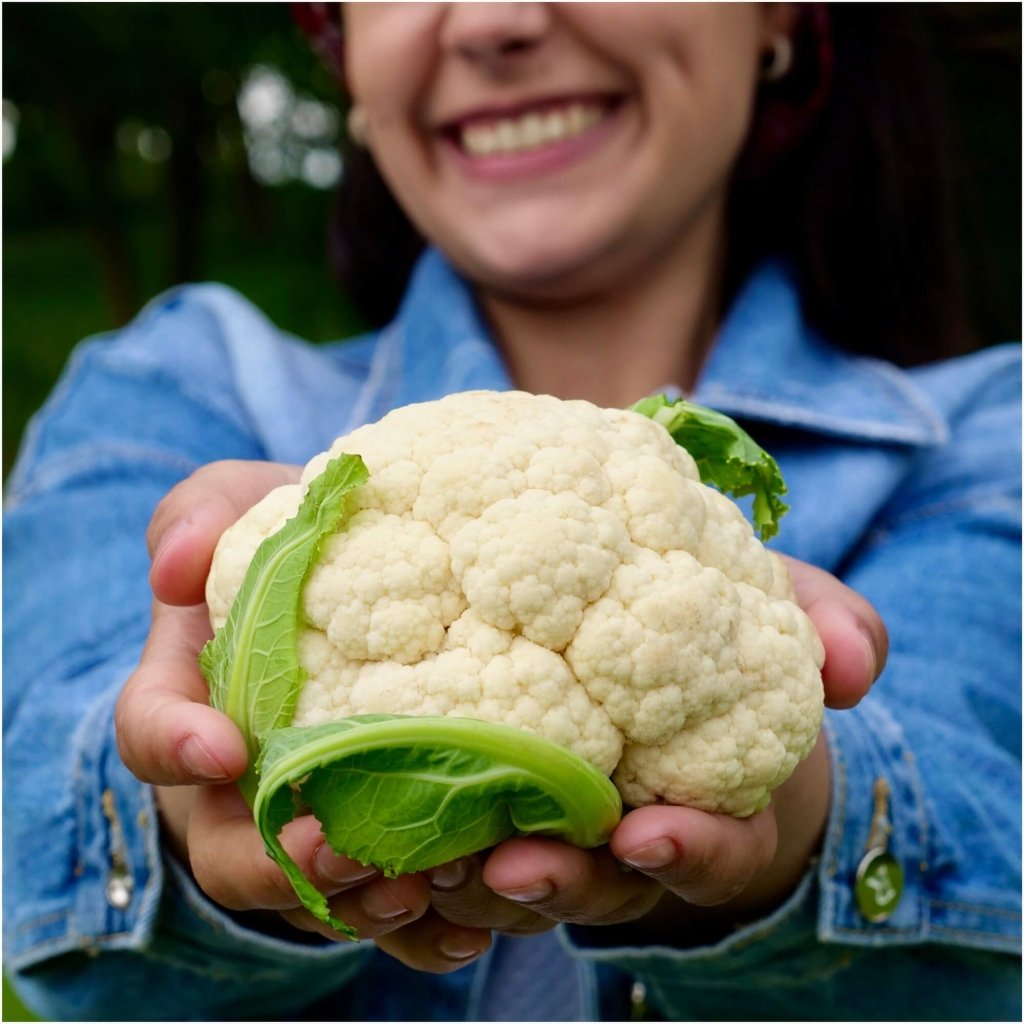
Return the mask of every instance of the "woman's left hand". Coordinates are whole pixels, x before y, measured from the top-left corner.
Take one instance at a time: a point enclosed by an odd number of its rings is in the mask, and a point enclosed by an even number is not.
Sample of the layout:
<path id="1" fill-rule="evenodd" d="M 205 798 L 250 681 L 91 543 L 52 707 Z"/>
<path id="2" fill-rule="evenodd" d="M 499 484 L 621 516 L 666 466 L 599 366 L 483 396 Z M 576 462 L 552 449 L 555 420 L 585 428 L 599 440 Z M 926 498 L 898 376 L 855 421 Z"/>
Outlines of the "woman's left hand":
<path id="1" fill-rule="evenodd" d="M 466 948 L 466 963 L 488 945 L 491 931 L 521 935 L 546 930 L 560 922 L 623 927 L 622 942 L 690 945 L 717 940 L 735 925 L 758 918 L 779 905 L 791 893 L 819 849 L 830 800 L 829 760 L 823 734 L 813 749 L 763 812 L 744 819 L 668 805 L 641 807 L 624 816 L 606 847 L 587 852 L 545 837 L 508 839 L 484 857 L 467 858 L 430 871 L 432 906 L 420 919 L 377 940 L 382 949 L 413 968 L 436 972 L 452 971 L 456 936 Z M 826 572 L 788 558 L 798 600 L 815 625 L 827 650 L 823 676 L 827 706 L 851 708 L 865 695 L 883 667 L 889 648 L 884 624 L 869 603 Z"/>

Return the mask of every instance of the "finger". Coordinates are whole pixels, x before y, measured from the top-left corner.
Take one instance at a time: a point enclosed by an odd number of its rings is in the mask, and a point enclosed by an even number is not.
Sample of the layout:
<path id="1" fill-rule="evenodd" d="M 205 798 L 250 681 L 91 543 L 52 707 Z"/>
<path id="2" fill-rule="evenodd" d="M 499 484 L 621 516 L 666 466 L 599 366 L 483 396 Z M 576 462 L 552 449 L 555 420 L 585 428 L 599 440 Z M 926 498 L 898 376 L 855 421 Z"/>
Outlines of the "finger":
<path id="1" fill-rule="evenodd" d="M 204 606 L 176 608 L 155 602 L 151 632 L 139 664 L 122 690 L 114 715 L 119 752 L 127 767 L 142 781 L 162 785 L 220 783 L 238 778 L 246 770 L 247 754 L 244 740 L 236 725 L 226 716 L 208 705 L 208 690 L 198 665 L 198 656 L 211 631 Z"/>
<path id="2" fill-rule="evenodd" d="M 147 542 L 151 555 L 150 585 L 158 599 L 172 605 L 201 604 L 214 549 L 222 533 L 276 486 L 298 481 L 300 467 L 268 462 L 221 461 L 203 467 L 173 488 L 158 505 L 147 530 Z"/>
<path id="3" fill-rule="evenodd" d="M 212 900 L 232 911 L 277 910 L 296 926 L 338 939 L 339 935 L 301 907 L 300 899 L 282 869 L 268 855 L 249 808 L 235 786 L 200 789 L 196 797 L 188 829 L 189 861 L 197 883 Z M 288 823 L 280 832 L 281 845 L 307 878 L 328 897 L 333 915 L 357 929 L 361 938 L 372 938 L 408 923 L 426 911 L 430 894 L 426 881 L 416 875 L 386 880 L 378 870 L 334 853 L 326 844 L 318 822 L 307 814 Z"/>
<path id="4" fill-rule="evenodd" d="M 662 895 L 661 887 L 642 874 L 626 872 L 606 848 L 585 851 L 554 840 L 535 838 L 510 839 L 497 847 L 484 865 L 483 881 L 503 898 L 520 904 L 552 920 L 594 925 L 618 923 L 635 919 L 650 910 Z"/>
<path id="5" fill-rule="evenodd" d="M 450 973 L 471 963 L 489 949 L 492 941 L 490 930 L 451 924 L 432 909 L 412 923 L 378 938 L 376 943 L 382 950 L 412 969 L 437 974 Z"/>
<path id="6" fill-rule="evenodd" d="M 633 811 L 626 815 L 612 836 L 609 846 L 615 857 L 653 879 L 689 903 L 699 906 L 714 906 L 734 899 L 762 872 L 771 864 L 777 846 L 777 830 L 774 815 L 770 809 L 744 819 L 673 806 L 648 806 Z"/>
<path id="7" fill-rule="evenodd" d="M 236 787 L 203 788 L 198 794 L 189 825 L 188 841 L 190 865 L 198 884 L 211 899 L 232 911 L 277 910 L 294 926 L 336 939 L 342 936 L 302 907 L 300 899 L 284 872 L 268 855 L 250 810 Z M 360 938 L 374 938 L 411 922 L 424 913 L 429 905 L 429 886 L 419 875 L 386 880 L 376 869 L 338 855 L 326 845 L 318 821 L 307 814 L 291 821 L 280 831 L 281 845 L 302 873 L 328 898 L 332 915 L 356 929 Z"/>
<path id="8" fill-rule="evenodd" d="M 422 876 L 410 875 L 389 879 L 379 875 L 333 897 L 328 901 L 332 916 L 355 929 L 359 939 L 378 939 L 397 930 L 407 927 L 429 911 L 429 887 Z M 296 926 L 337 940 L 341 935 L 304 908 L 282 910 L 282 917 Z"/>
<path id="9" fill-rule="evenodd" d="M 196 882 L 213 901 L 230 910 L 283 909 L 299 906 L 300 900 L 282 870 L 268 855 L 249 808 L 237 787 L 212 787 L 197 791 L 188 827 L 188 848 L 189 860 Z M 316 852 L 323 842 L 318 823 L 310 816 L 302 816 L 285 826 L 281 834 L 281 843 L 289 855 L 311 880 L 316 881 Z"/>
<path id="10" fill-rule="evenodd" d="M 517 902 L 504 899 L 483 883 L 480 859 L 473 857 L 465 857 L 425 873 L 431 885 L 432 906 L 441 917 L 451 923 L 474 928 L 497 930 L 510 934 L 530 934 L 551 929 L 555 923 Z"/>
<path id="11" fill-rule="evenodd" d="M 854 707 L 868 691 L 884 667 L 888 652 L 888 634 L 882 619 L 867 600 L 827 572 L 791 558 L 786 558 L 798 602 L 811 619 L 825 647 L 826 657 L 822 673 L 827 705 L 837 708 Z"/>

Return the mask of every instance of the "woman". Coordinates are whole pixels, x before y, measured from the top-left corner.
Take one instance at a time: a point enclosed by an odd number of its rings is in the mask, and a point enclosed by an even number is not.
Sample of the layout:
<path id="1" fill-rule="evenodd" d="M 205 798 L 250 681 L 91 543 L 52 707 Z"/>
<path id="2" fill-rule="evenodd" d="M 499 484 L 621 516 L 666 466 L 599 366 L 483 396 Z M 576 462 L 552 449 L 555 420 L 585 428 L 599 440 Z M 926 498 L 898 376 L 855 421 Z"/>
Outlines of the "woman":
<path id="1" fill-rule="evenodd" d="M 283 336 L 223 288 L 187 288 L 156 301 L 119 339 L 87 348 L 38 423 L 12 485 L 8 522 L 8 801 L 8 957 L 26 993 L 50 1014 L 205 1017 L 321 1015 L 349 1019 L 613 1019 L 648 1011 L 667 1018 L 1001 1018 L 1019 1010 L 1017 903 L 1016 619 L 1019 500 L 1016 347 L 908 371 L 849 351 L 884 344 L 903 361 L 938 308 L 905 270 L 921 236 L 870 254 L 899 273 L 857 302 L 840 241 L 845 206 L 863 257 L 872 230 L 854 200 L 823 179 L 830 132 L 842 132 L 851 35 L 816 5 L 554 5 L 532 4 L 345 5 L 345 73 L 353 104 L 352 129 L 428 247 L 388 328 L 343 346 L 314 351 Z M 794 509 L 782 532 L 801 600 L 825 640 L 828 720 L 818 745 L 765 813 L 740 821 L 667 806 L 627 814 L 606 850 L 588 854 L 551 841 L 519 839 L 423 875 L 386 879 L 327 851 L 314 821 L 301 818 L 287 833 L 288 850 L 368 943 L 342 944 L 303 911 L 267 858 L 236 787 L 245 749 L 233 725 L 208 706 L 194 658 L 208 634 L 201 589 L 215 539 L 241 512 L 339 433 L 399 405 L 467 388 L 513 386 L 617 406 L 669 386 L 751 422 L 784 464 Z M 803 187 L 832 231 L 817 234 L 780 216 Z M 896 240 L 913 219 L 902 201 L 882 236 Z M 886 661 L 886 621 L 894 644 L 877 692 L 858 704 Z M 885 308 L 898 287 L 913 317 Z M 157 599 L 147 619 L 146 569 Z M 892 165 L 870 164 L 886 187 Z"/>

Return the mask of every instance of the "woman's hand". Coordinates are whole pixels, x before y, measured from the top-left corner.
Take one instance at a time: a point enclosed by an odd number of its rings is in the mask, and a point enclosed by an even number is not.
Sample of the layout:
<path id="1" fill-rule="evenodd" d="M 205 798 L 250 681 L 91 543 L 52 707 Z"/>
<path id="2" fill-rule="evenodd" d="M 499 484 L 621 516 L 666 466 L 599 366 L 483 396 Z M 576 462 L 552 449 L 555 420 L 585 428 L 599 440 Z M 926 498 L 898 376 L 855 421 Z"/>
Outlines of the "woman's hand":
<path id="1" fill-rule="evenodd" d="M 116 717 L 119 748 L 126 765 L 139 779 L 154 784 L 165 839 L 184 864 L 190 865 L 199 886 L 216 902 L 233 911 L 274 910 L 296 927 L 324 932 L 337 938 L 302 908 L 289 882 L 266 853 L 248 807 L 233 782 L 246 770 L 246 748 L 240 732 L 227 716 L 209 706 L 207 686 L 198 668 L 198 654 L 211 635 L 204 598 L 205 582 L 216 543 L 222 532 L 274 487 L 298 480 L 299 468 L 270 463 L 222 462 L 205 467 L 171 491 L 155 512 L 147 538 L 152 558 L 150 578 L 155 597 L 151 632 L 138 666 L 120 697 Z M 429 906 L 430 884 L 420 875 L 390 880 L 328 849 L 315 819 L 303 817 L 287 826 L 281 839 L 296 863 L 331 897 L 333 912 L 368 938 L 376 938 L 421 916 Z M 274 928 L 275 920 L 262 917 L 259 925 Z M 458 941 L 461 930 L 454 926 L 449 932 Z"/>
<path id="2" fill-rule="evenodd" d="M 281 839 L 293 860 L 330 898 L 332 912 L 401 961 L 418 969 L 441 973 L 464 965 L 489 947 L 493 930 L 520 935 L 545 930 L 560 922 L 621 926 L 623 941 L 685 944 L 706 941 L 777 906 L 793 889 L 819 846 L 829 802 L 828 757 L 822 738 L 764 812 L 744 820 L 677 807 L 650 806 L 626 814 L 606 848 L 586 852 L 549 839 L 519 838 L 503 842 L 488 855 L 464 859 L 423 874 L 390 879 L 330 851 L 314 819 L 304 816 L 287 826 Z M 125 763 L 141 779 L 155 784 L 166 839 L 211 899 L 233 911 L 277 911 L 279 918 L 260 916 L 260 926 L 276 928 L 281 919 L 300 929 L 339 937 L 301 908 L 288 881 L 266 854 L 249 809 L 232 783 L 244 772 L 246 753 L 241 735 L 230 719 L 210 707 L 196 657 L 211 633 L 202 597 L 214 547 L 221 533 L 273 487 L 298 479 L 297 467 L 252 463 L 219 463 L 205 468 L 169 493 L 155 514 L 149 533 L 155 599 L 152 630 L 139 666 L 125 687 L 117 712 L 118 740 Z M 824 640 L 826 702 L 835 708 L 853 707 L 867 691 L 886 660 L 886 629 L 869 604 L 826 572 L 789 559 L 797 595 Z"/>
<path id="3" fill-rule="evenodd" d="M 617 827 L 607 848 L 586 852 L 549 839 L 518 838 L 505 841 L 486 857 L 468 858 L 429 872 L 433 890 L 432 909 L 412 924 L 378 939 L 378 944 L 407 965 L 431 972 L 451 969 L 438 947 L 455 941 L 443 922 L 478 931 L 481 943 L 491 929 L 518 935 L 543 930 L 563 921 L 586 925 L 618 925 L 621 942 L 690 945 L 721 939 L 734 925 L 756 919 L 775 908 L 792 892 L 818 850 L 829 807 L 829 762 L 823 735 L 816 745 L 762 813 L 744 820 L 673 806 L 649 806 L 629 812 Z M 889 643 L 884 625 L 870 604 L 827 572 L 787 558 L 798 600 L 813 621 L 827 649 L 823 677 L 827 705 L 837 708 L 851 708 L 867 693 L 885 663 Z"/>
<path id="4" fill-rule="evenodd" d="M 151 556 L 150 582 L 155 595 L 151 630 L 139 664 L 122 693 L 115 716 L 121 758 L 140 779 L 159 785 L 225 783 L 243 773 L 247 756 L 243 738 L 231 720 L 208 705 L 208 691 L 195 659 L 211 633 L 204 603 L 205 583 L 216 544 L 222 532 L 274 487 L 297 480 L 298 468 L 267 463 L 219 462 L 202 468 L 167 494 L 155 512 L 146 537 Z"/>

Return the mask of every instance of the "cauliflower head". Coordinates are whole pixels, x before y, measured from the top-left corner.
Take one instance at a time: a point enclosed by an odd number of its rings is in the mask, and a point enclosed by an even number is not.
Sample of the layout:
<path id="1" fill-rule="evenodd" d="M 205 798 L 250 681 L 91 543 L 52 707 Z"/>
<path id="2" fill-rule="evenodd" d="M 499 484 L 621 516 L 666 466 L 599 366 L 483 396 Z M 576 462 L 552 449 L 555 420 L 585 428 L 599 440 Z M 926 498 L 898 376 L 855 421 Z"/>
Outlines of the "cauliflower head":
<path id="1" fill-rule="evenodd" d="M 257 547 L 295 515 L 306 489 L 335 455 L 358 453 L 370 477 L 353 495 L 352 513 L 341 530 L 327 538 L 303 588 L 298 656 L 306 677 L 294 711 L 293 725 L 308 726 L 359 715 L 390 714 L 468 718 L 517 727 L 569 749 L 612 778 L 626 804 L 673 803 L 745 817 L 761 809 L 814 744 L 822 714 L 822 645 L 809 620 L 795 602 L 784 564 L 760 542 L 735 503 L 701 481 L 696 463 L 661 424 L 636 412 L 516 392 L 469 392 L 401 408 L 340 438 L 306 466 L 299 484 L 277 488 L 225 533 L 216 551 L 206 593 L 213 627 L 222 628 Z"/>

